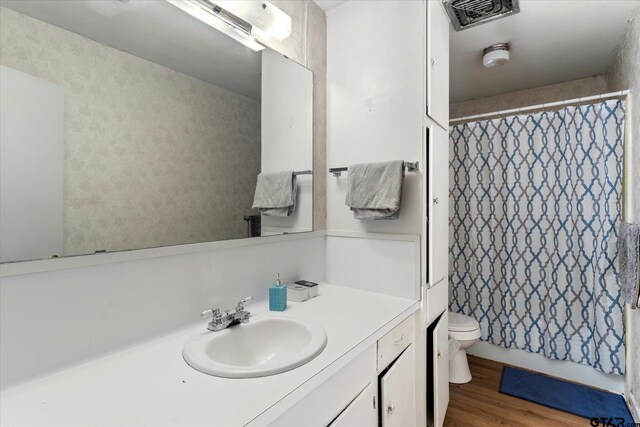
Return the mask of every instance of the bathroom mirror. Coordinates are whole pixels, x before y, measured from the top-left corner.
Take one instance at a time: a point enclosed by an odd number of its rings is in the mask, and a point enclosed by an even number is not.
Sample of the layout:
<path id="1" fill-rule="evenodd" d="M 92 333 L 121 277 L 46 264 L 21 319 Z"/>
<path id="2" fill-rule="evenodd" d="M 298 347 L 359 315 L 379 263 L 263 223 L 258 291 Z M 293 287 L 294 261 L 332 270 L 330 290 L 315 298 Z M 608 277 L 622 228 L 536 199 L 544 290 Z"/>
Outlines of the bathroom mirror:
<path id="1" fill-rule="evenodd" d="M 308 231 L 312 231 L 312 71 L 268 48 L 255 51 L 163 0 L 0 0 L 1 127 L 0 261 L 7 262 L 185 244 Z M 284 216 L 268 216 L 252 208 L 258 173 L 295 171 L 296 203 Z"/>

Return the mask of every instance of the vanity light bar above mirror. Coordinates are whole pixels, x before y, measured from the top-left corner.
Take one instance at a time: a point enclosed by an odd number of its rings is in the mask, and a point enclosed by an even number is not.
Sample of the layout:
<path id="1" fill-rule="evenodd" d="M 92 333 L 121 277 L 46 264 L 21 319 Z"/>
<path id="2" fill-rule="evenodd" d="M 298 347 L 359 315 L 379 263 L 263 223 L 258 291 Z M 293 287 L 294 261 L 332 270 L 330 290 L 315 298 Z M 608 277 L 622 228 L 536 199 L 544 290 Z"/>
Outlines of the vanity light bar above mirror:
<path id="1" fill-rule="evenodd" d="M 284 12 L 267 1 L 243 0 L 209 0 L 210 2 L 234 15 L 252 26 L 251 34 L 256 35 L 266 35 L 277 40 L 281 41 L 289 37 L 291 33 L 291 17 Z"/>
<path id="2" fill-rule="evenodd" d="M 215 13 L 216 6 L 205 0 L 165 0 L 199 20 L 216 29 L 246 46 L 255 51 L 263 50 L 265 47 L 260 44 L 250 35 L 251 25 L 243 22 L 241 19 L 233 20 L 233 15 L 220 9 Z M 244 24 L 249 25 L 247 28 Z"/>
<path id="3" fill-rule="evenodd" d="M 291 18 L 285 13 L 266 1 L 257 2 L 253 1 L 235 0 L 231 1 L 217 0 L 165 0 L 175 6 L 255 51 L 263 50 L 264 46 L 257 42 L 253 36 L 254 34 L 267 36 L 279 40 L 283 40 L 291 34 Z"/>

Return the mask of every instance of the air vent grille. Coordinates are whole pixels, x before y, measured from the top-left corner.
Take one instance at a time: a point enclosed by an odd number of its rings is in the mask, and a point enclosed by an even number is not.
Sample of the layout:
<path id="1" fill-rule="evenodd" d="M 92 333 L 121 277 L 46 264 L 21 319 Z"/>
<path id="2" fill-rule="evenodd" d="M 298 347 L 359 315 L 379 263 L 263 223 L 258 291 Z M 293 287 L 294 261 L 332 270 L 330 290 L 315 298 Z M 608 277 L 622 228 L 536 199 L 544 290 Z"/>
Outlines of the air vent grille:
<path id="1" fill-rule="evenodd" d="M 449 15 L 456 30 L 459 31 L 491 21 L 519 13 L 519 7 L 518 0 L 445 0 L 443 3 L 448 14 Z"/>

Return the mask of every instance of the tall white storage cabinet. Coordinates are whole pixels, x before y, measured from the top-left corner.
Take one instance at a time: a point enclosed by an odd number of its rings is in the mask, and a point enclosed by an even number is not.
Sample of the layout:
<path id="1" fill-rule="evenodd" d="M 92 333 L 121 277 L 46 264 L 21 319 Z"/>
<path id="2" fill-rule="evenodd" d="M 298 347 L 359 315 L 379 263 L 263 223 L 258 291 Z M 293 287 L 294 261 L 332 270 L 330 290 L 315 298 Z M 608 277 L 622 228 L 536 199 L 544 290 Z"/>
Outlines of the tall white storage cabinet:
<path id="1" fill-rule="evenodd" d="M 443 425 L 449 400 L 448 343 L 448 276 L 449 170 L 449 32 L 450 24 L 441 2 L 434 0 L 427 0 L 426 9 L 427 50 L 426 65 L 427 97 L 426 116 L 424 117 L 425 145 L 423 162 L 427 165 L 425 175 L 425 185 L 423 195 L 424 216 L 422 233 L 423 239 L 423 319 L 425 339 L 427 344 L 426 363 L 426 388 L 427 424 L 439 427 Z"/>
<path id="2" fill-rule="evenodd" d="M 420 235 L 422 246 L 421 280 L 423 301 L 411 352 L 403 355 L 385 383 L 388 391 L 411 387 L 415 389 L 415 409 L 403 409 L 415 413 L 408 420 L 413 425 L 442 424 L 448 402 L 448 365 L 446 357 L 447 334 L 448 198 L 449 22 L 440 0 L 352 0 L 328 11 L 327 17 L 327 167 L 344 167 L 356 163 L 395 160 L 420 161 L 419 171 L 406 173 L 399 219 L 392 221 L 356 221 L 344 203 L 348 173 L 338 178 L 327 175 L 327 227 L 329 231 L 359 233 L 394 233 Z M 402 407 L 392 404 L 380 408 L 386 413 L 380 420 L 383 425 L 395 425 L 395 421 L 405 422 L 394 409 Z M 410 354 L 414 368 L 413 378 L 407 374 Z M 379 399 L 385 399 L 385 393 L 379 393 Z"/>

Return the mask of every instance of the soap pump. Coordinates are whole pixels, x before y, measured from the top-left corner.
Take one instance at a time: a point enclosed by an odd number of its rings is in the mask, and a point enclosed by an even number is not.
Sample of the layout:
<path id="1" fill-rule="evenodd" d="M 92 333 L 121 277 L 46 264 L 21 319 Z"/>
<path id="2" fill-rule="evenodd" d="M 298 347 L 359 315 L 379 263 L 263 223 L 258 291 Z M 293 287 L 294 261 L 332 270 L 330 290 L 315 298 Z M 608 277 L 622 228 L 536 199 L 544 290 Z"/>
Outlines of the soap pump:
<path id="1" fill-rule="evenodd" d="M 279 273 L 275 273 L 275 280 L 274 284 L 270 287 L 269 292 L 269 311 L 284 311 L 287 306 L 287 287 L 283 285 L 280 280 Z"/>

